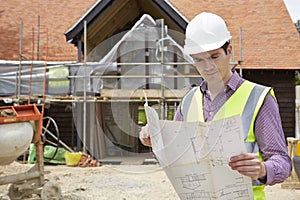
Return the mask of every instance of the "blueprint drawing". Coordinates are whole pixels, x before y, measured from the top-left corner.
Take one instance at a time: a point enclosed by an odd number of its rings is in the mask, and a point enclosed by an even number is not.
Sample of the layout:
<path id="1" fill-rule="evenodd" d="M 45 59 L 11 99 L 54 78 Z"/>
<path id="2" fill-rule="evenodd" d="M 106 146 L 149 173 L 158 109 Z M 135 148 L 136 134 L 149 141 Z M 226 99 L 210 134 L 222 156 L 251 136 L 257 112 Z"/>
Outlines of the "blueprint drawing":
<path id="1" fill-rule="evenodd" d="M 230 157 L 242 153 L 246 152 L 245 146 L 243 141 L 244 137 L 242 133 L 242 125 L 240 116 L 234 116 L 210 122 L 186 122 L 163 120 L 159 120 L 158 116 L 155 110 L 145 104 L 145 107 L 153 151 L 180 198 L 186 200 L 207 200 L 211 199 L 226 200 L 246 200 L 253 199 L 253 195 L 251 179 L 238 173 L 230 168 L 228 164 Z"/>

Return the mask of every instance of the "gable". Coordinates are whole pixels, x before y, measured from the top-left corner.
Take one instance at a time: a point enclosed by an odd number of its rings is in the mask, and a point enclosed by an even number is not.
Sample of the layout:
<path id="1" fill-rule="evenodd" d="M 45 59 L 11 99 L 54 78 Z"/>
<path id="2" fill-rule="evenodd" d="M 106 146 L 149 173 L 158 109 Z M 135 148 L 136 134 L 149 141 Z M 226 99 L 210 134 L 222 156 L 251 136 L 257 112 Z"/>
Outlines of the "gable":
<path id="1" fill-rule="evenodd" d="M 76 45 L 84 40 L 83 35 L 84 20 L 87 24 L 87 51 L 88 53 L 100 43 L 112 36 L 121 32 L 129 30 L 143 14 L 150 14 L 155 19 L 163 18 L 165 24 L 167 24 L 169 29 L 183 33 L 187 24 L 187 20 L 177 10 L 173 8 L 171 4 L 166 1 L 148 0 L 109 0 L 102 0 L 97 3 L 94 8 L 73 25 L 73 27 L 66 32 L 66 40 Z"/>

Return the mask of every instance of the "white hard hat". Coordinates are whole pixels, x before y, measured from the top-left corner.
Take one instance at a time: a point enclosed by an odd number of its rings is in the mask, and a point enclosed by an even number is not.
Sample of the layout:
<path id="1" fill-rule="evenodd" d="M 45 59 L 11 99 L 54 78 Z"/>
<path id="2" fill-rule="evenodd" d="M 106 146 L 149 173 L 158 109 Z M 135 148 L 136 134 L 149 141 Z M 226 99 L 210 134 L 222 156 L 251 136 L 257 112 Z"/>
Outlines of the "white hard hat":
<path id="1" fill-rule="evenodd" d="M 217 49 L 221 47 L 228 41 L 232 38 L 227 28 L 225 21 L 218 15 L 206 12 L 202 12 L 193 19 L 191 20 L 186 29 L 186 36 L 184 48 L 184 52 L 188 54 L 195 54 L 209 51 Z"/>

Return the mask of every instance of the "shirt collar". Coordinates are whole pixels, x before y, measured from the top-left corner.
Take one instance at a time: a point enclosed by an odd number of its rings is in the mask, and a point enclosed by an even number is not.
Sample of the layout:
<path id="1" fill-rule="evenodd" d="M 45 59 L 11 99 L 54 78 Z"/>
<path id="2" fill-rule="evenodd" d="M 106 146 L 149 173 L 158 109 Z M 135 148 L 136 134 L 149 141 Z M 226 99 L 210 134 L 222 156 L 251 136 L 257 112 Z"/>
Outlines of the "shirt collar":
<path id="1" fill-rule="evenodd" d="M 237 89 L 243 81 L 243 80 L 235 70 L 234 69 L 233 74 L 229 80 L 226 85 L 226 90 L 230 90 L 231 88 L 231 90 L 236 91 Z M 207 82 L 206 81 L 202 81 L 202 83 L 200 85 L 200 89 L 203 93 L 207 93 L 206 92 L 208 88 L 207 86 Z"/>
<path id="2" fill-rule="evenodd" d="M 227 87 L 233 90 L 234 91 L 236 91 L 243 81 L 243 80 L 236 71 L 233 71 L 233 74 L 229 80 L 227 84 Z"/>

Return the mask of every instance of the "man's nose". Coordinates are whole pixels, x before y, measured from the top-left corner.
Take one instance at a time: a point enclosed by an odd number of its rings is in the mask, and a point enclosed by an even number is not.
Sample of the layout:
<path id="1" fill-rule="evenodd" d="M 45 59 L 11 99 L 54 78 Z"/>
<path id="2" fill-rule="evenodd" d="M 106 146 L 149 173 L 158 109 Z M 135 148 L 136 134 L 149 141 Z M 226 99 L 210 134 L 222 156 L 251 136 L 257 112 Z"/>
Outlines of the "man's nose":
<path id="1" fill-rule="evenodd" d="M 211 59 L 207 59 L 203 60 L 202 64 L 205 70 L 209 70 L 215 68 L 216 68 L 216 66 L 213 60 Z"/>

